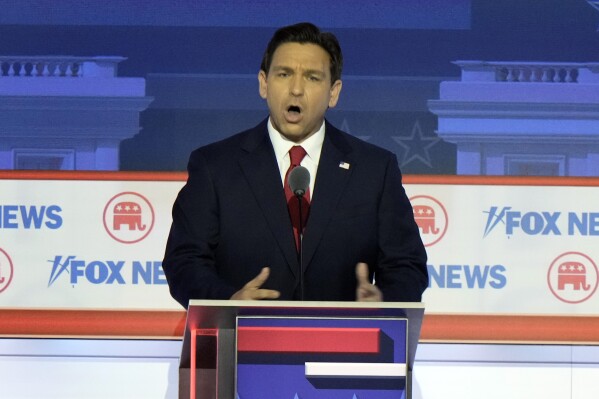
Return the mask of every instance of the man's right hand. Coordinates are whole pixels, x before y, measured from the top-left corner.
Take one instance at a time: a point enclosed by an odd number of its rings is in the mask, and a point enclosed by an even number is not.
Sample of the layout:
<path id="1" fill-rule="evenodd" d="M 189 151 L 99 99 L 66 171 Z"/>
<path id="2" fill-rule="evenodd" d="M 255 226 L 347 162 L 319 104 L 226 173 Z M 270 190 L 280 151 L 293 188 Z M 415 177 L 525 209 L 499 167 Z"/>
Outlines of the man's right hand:
<path id="1" fill-rule="evenodd" d="M 275 290 L 263 289 L 260 288 L 269 277 L 270 269 L 265 266 L 257 276 L 246 284 L 245 284 L 243 288 L 235 293 L 230 299 L 233 300 L 253 300 L 272 299 L 276 299 L 280 296 L 280 292 Z"/>

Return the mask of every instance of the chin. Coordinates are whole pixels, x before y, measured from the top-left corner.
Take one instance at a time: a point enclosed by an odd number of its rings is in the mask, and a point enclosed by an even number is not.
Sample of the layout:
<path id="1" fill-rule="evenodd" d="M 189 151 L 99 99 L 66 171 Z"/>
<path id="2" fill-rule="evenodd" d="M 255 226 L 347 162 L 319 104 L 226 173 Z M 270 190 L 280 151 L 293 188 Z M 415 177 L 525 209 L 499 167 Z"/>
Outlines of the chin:
<path id="1" fill-rule="evenodd" d="M 306 135 L 304 131 L 299 129 L 286 129 L 280 132 L 286 137 L 290 139 L 300 139 L 305 137 Z"/>

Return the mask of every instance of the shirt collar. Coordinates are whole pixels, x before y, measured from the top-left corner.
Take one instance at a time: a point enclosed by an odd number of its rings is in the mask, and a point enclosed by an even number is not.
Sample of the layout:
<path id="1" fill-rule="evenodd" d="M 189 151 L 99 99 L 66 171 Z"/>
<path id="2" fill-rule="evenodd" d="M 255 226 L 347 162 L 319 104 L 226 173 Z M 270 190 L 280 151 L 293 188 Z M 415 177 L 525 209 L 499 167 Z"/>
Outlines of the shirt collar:
<path id="1" fill-rule="evenodd" d="M 325 125 L 324 120 L 318 131 L 317 131 L 301 143 L 296 143 L 286 138 L 279 132 L 276 129 L 272 124 L 270 117 L 268 123 L 268 131 L 270 139 L 274 149 L 275 153 L 277 159 L 283 159 L 291 148 L 296 145 L 301 145 L 306 152 L 308 157 L 316 163 L 318 163 L 320 156 L 325 135 Z"/>

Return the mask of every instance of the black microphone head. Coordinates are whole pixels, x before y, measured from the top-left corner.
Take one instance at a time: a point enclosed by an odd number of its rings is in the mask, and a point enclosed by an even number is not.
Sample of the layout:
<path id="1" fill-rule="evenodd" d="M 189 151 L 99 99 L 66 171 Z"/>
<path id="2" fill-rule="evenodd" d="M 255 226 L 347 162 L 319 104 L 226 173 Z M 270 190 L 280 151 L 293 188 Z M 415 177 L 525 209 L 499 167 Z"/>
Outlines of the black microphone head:
<path id="1" fill-rule="evenodd" d="M 296 166 L 289 174 L 288 179 L 288 183 L 291 190 L 296 196 L 303 196 L 308 189 L 310 182 L 310 174 L 307 168 L 300 166 Z"/>

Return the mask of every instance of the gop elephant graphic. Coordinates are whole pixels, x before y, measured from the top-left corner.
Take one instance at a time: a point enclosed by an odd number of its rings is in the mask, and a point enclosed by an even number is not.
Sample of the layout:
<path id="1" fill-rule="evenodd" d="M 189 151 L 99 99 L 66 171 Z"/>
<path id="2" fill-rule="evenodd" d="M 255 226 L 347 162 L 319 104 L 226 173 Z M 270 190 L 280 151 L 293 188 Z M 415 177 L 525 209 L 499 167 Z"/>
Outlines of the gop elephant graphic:
<path id="1" fill-rule="evenodd" d="M 415 220 L 418 226 L 422 230 L 422 234 L 439 234 L 439 229 L 436 225 L 435 216 L 435 212 L 433 208 L 429 206 L 425 205 L 414 205 L 413 208 Z"/>
<path id="2" fill-rule="evenodd" d="M 143 231 L 146 229 L 146 225 L 142 223 L 142 213 L 141 208 L 137 202 L 119 202 L 114 206 L 113 227 L 114 230 L 120 230 L 122 225 L 127 225 L 128 230 L 136 230 Z"/>
<path id="3" fill-rule="evenodd" d="M 588 291 L 591 285 L 586 282 L 587 275 L 585 266 L 582 263 L 574 261 L 569 261 L 561 264 L 558 269 L 558 290 L 564 290 L 566 285 L 571 285 L 573 289 L 577 291 L 581 290 Z"/>

